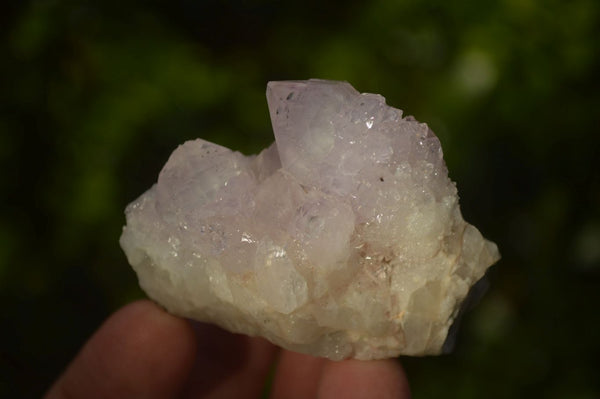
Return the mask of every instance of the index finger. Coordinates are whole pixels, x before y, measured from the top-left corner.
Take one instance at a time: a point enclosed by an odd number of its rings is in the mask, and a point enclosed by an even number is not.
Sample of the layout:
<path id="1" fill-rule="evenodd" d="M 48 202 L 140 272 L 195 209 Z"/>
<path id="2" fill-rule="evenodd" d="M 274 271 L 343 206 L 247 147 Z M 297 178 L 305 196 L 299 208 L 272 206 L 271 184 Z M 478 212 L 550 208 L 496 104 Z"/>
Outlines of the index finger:
<path id="1" fill-rule="evenodd" d="M 193 365 L 196 345 L 193 332 L 188 322 L 169 314 L 148 300 L 133 303 L 124 307 L 111 316 L 88 341 L 65 371 L 46 394 L 46 399 L 77 398 L 136 397 L 155 398 L 175 397 L 179 394 Z"/>

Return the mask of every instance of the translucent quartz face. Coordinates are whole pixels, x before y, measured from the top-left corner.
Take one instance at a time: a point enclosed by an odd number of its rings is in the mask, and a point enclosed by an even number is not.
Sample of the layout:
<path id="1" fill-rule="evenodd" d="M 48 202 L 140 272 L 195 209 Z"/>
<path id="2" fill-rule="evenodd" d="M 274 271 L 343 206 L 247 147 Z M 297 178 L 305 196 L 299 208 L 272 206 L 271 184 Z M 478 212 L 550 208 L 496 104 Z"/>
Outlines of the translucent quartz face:
<path id="1" fill-rule="evenodd" d="M 126 208 L 127 221 L 120 242 L 146 293 L 174 314 L 215 324 L 234 332 L 263 336 L 286 349 L 337 360 L 346 358 L 369 359 L 440 353 L 467 292 L 499 257 L 496 245 L 484 239 L 477 229 L 463 220 L 460 212 L 456 187 L 449 179 L 439 140 L 427 126 L 386 105 L 383 96 L 358 92 L 346 82 L 311 80 L 270 82 L 267 87 L 267 98 L 276 142 L 256 156 L 247 156 L 201 139 L 184 143 L 175 150 L 161 172 L 155 185 Z"/>

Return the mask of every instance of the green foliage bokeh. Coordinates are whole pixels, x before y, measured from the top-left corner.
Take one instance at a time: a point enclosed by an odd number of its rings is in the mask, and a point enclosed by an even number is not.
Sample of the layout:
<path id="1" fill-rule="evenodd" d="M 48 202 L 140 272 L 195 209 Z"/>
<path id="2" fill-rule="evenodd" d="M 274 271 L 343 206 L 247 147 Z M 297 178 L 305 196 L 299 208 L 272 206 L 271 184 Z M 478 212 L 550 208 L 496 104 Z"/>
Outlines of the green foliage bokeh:
<path id="1" fill-rule="evenodd" d="M 0 397 L 38 397 L 101 321 L 122 304 L 144 296 L 118 245 L 125 205 L 152 185 L 171 151 L 183 141 L 199 137 L 251 154 L 273 141 L 264 93 L 268 80 L 318 78 L 348 81 L 361 92 L 383 93 L 389 103 L 428 123 L 441 139 L 451 178 L 458 183 L 464 217 L 499 245 L 503 260 L 490 271 L 490 289 L 484 298 L 464 319 L 453 354 L 436 358 L 401 359 L 407 370 L 415 398 L 455 397 L 459 398 L 502 397 L 594 398 L 600 395 L 600 171 L 600 3 L 594 0 L 554 1 L 519 0 L 442 2 L 378 0 L 371 1 L 313 2 L 261 0 L 110 2 L 45 0 L 8 5 L 1 19 L 0 156 L 3 178 L 0 213 L 0 273 L 1 321 Z"/>

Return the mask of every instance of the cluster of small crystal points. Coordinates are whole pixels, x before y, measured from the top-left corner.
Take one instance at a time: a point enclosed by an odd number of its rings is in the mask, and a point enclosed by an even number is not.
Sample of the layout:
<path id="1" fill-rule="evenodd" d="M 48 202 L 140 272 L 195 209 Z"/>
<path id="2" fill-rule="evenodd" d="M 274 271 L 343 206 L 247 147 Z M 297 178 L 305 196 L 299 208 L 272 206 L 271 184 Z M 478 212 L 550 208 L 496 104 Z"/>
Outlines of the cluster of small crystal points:
<path id="1" fill-rule="evenodd" d="M 361 94 L 346 82 L 313 80 L 269 82 L 267 96 L 276 142 L 256 156 L 247 156 L 201 139 L 184 143 L 174 151 L 153 187 L 128 206 L 121 244 L 146 293 L 174 314 L 217 324 L 233 332 L 263 336 L 284 348 L 336 360 L 347 358 L 368 359 L 440 353 L 448 332 L 470 287 L 484 275 L 486 269 L 500 257 L 496 245 L 484 239 L 476 228 L 466 223 L 461 216 L 456 187 L 448 178 L 439 140 L 427 126 L 410 117 L 402 118 L 402 111 L 388 106 L 381 95 Z"/>

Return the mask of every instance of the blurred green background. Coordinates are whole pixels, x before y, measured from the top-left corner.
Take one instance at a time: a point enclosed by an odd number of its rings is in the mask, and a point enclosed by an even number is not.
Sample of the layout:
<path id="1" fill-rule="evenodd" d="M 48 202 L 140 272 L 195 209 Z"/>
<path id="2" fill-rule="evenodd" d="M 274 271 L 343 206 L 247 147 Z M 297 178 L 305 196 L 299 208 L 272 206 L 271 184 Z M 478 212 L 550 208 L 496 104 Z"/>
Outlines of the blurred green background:
<path id="1" fill-rule="evenodd" d="M 360 91 L 384 94 L 390 104 L 429 123 L 442 142 L 451 177 L 458 184 L 464 217 L 499 245 L 503 258 L 490 272 L 491 287 L 482 301 L 464 319 L 454 354 L 435 358 L 403 358 L 415 398 L 513 398 L 517 397 L 600 398 L 600 4 L 597 0 L 549 1 L 519 0 L 445 2 L 376 0 L 327 2 L 247 0 L 206 1 L 178 0 L 169 2 L 147 1 L 43 1 L 5 2 L 0 20 L 0 164 L 2 169 L 0 233 L 0 397 L 38 397 L 102 320 L 124 303 L 143 296 L 118 244 L 125 206 L 152 185 L 171 151 L 185 140 L 200 137 L 250 154 L 273 141 L 264 93 L 267 80 L 317 78 L 347 80 Z"/>

